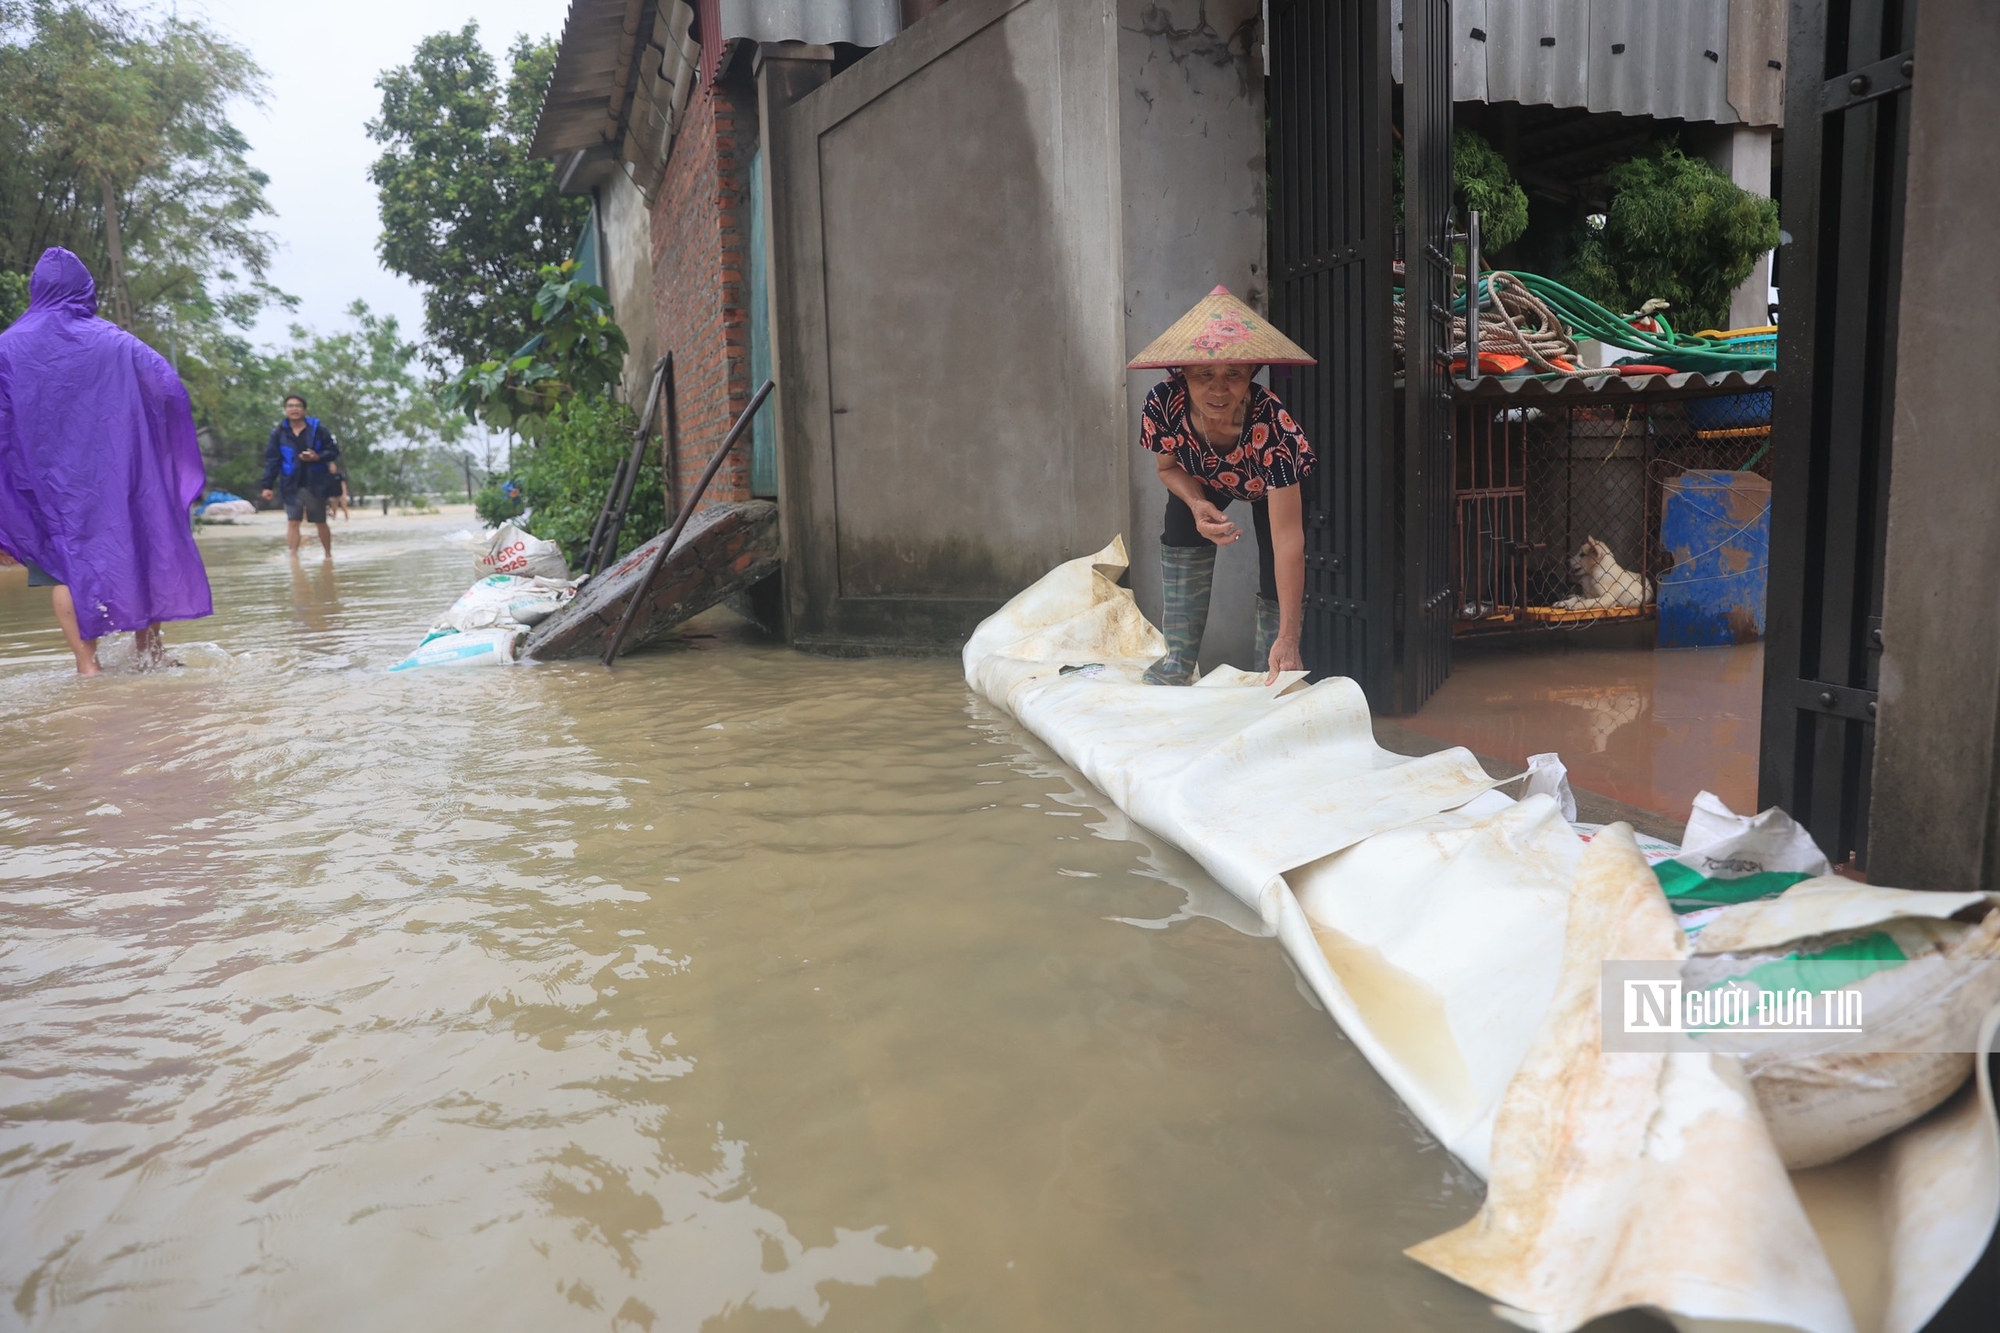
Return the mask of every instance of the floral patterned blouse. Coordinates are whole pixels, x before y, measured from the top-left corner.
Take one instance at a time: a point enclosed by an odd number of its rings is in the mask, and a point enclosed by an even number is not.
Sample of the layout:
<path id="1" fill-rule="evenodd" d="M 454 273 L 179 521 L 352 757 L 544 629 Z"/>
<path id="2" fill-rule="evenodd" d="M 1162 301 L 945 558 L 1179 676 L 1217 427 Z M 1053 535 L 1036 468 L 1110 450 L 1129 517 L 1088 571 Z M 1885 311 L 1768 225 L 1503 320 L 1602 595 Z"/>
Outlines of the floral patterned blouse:
<path id="1" fill-rule="evenodd" d="M 1311 445 L 1281 402 L 1259 384 L 1251 383 L 1243 432 L 1231 448 L 1218 454 L 1202 442 L 1191 421 L 1187 381 L 1177 368 L 1150 392 L 1142 411 L 1141 444 L 1155 453 L 1171 454 L 1180 467 L 1212 489 L 1251 502 L 1263 500 L 1269 490 L 1296 486 L 1312 473 L 1317 461 Z"/>

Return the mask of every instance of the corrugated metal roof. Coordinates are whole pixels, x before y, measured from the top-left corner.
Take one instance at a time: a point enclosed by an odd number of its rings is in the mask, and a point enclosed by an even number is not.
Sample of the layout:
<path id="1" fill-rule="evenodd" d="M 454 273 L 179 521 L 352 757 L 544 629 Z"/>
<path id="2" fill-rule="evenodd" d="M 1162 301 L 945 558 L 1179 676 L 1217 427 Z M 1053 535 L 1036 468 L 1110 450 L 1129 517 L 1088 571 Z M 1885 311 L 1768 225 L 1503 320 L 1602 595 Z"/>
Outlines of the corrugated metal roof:
<path id="1" fill-rule="evenodd" d="M 1783 69 L 1788 37 L 1788 17 L 1784 0 L 1730 0 L 1728 46 L 1725 52 L 1728 100 L 1743 122 L 1758 126 L 1782 124 L 1785 85 Z"/>
<path id="2" fill-rule="evenodd" d="M 1776 370 L 1705 372 L 1689 371 L 1663 375 L 1625 375 L 1609 372 L 1601 376 L 1568 376 L 1557 378 L 1482 376 L 1475 379 L 1457 378 L 1454 382 L 1458 397 L 1514 401 L 1556 397 L 1569 398 L 1638 395 L 1644 394 L 1698 397 L 1720 392 L 1768 389 L 1775 385 Z"/>
<path id="3" fill-rule="evenodd" d="M 1485 41 L 1471 37 L 1473 31 L 1488 32 L 1488 0 L 1457 0 L 1452 7 L 1452 79 L 1454 100 L 1488 101 L 1487 45 Z M 1508 0 L 1498 0 L 1503 6 Z"/>
<path id="4" fill-rule="evenodd" d="M 650 4 L 632 0 L 572 0 L 530 149 L 531 156 L 551 158 L 600 145 L 615 137 L 622 116 L 612 114 L 611 100 L 622 58 L 628 75 L 636 42 L 626 34 L 628 2 L 632 10 L 632 32 L 635 36 Z M 620 87 L 621 109 L 625 89 Z"/>
<path id="5" fill-rule="evenodd" d="M 1461 101 L 1514 102 L 1720 123 L 1780 124 L 1783 95 L 1784 0 L 1457 0 L 1452 7 L 1453 98 Z M 1402 0 L 1392 0 L 1392 76 L 1402 80 Z"/>
<path id="6" fill-rule="evenodd" d="M 1726 96 L 1730 0 L 1591 0 L 1589 109 L 1732 124 L 1738 119 Z"/>
<path id="7" fill-rule="evenodd" d="M 719 0 L 723 39 L 747 38 L 762 42 L 796 41 L 824 45 L 840 42 L 867 47 L 881 46 L 895 37 L 902 27 L 899 0 Z"/>
<path id="8" fill-rule="evenodd" d="M 1560 106 L 1586 106 L 1589 86 L 1587 63 L 1590 52 L 1590 0 L 1517 0 L 1487 7 L 1487 102 L 1509 101 Z"/>
<path id="9" fill-rule="evenodd" d="M 532 156 L 557 159 L 567 188 L 579 189 L 603 182 L 610 172 L 622 169 L 649 195 L 661 176 L 691 90 L 703 68 L 703 47 L 690 37 L 696 11 L 684 0 L 572 0 L 530 151 Z M 711 56 L 732 39 L 877 46 L 893 38 L 901 26 L 899 0 L 701 0 L 717 32 L 706 45 Z"/>

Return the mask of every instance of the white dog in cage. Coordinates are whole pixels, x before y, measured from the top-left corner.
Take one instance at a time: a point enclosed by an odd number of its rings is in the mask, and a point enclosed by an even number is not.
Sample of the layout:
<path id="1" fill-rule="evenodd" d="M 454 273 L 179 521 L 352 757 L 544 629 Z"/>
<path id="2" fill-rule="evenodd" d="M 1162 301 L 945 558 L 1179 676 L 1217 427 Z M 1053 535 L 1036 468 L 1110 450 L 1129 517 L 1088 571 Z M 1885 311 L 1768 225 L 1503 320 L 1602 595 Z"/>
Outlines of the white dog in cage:
<path id="1" fill-rule="evenodd" d="M 1555 610 L 1575 610 L 1643 607 L 1653 601 L 1653 586 L 1650 580 L 1621 566 L 1607 544 L 1592 536 L 1588 536 L 1578 552 L 1567 559 L 1570 575 L 1579 586 L 1581 593 L 1554 602 Z"/>

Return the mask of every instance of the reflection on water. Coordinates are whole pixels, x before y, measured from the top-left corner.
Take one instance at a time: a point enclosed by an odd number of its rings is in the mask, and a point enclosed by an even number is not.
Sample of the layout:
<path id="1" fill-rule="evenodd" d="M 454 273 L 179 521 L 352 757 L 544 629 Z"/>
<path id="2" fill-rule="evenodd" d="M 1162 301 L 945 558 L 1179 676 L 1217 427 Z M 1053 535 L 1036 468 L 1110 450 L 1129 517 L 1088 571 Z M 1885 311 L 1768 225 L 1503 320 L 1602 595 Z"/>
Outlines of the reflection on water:
<path id="1" fill-rule="evenodd" d="M 1566 762 L 1573 786 L 1683 821 L 1697 792 L 1712 790 L 1735 810 L 1755 810 L 1763 644 L 1684 650 L 1578 647 L 1569 636 L 1555 636 L 1515 650 L 1462 651 L 1453 659 L 1451 676 L 1417 714 L 1397 719 L 1398 725 L 1515 765 L 1537 752 L 1558 751 Z"/>
<path id="2" fill-rule="evenodd" d="M 464 520 L 355 520 L 333 566 L 287 560 L 276 524 L 203 536 L 221 613 L 168 632 L 179 670 L 72 675 L 42 592 L 0 575 L 0 1236 L 0 1324 L 33 1328 L 840 1329 L 1492 1328 L 1484 1303 L 1397 1253 L 1473 1212 L 1477 1185 L 1430 1144 L 1295 983 L 1279 951 L 1180 856 L 1144 840 L 1019 732 L 970 698 L 951 662 L 828 662 L 755 641 L 727 625 L 620 664 L 386 675 L 473 573 L 441 536 Z"/>

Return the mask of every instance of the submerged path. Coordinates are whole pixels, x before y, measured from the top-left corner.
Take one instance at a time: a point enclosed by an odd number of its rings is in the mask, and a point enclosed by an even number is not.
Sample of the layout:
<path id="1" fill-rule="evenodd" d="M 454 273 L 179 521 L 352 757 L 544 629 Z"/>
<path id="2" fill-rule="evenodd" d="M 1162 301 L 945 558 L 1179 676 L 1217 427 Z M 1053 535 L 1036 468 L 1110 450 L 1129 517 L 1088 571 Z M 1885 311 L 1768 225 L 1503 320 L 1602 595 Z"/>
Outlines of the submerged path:
<path id="1" fill-rule="evenodd" d="M 955 662 L 830 661 L 757 640 L 724 618 L 606 673 L 591 663 L 386 675 L 473 576 L 469 558 L 440 539 L 466 519 L 371 519 L 340 528 L 336 563 L 292 566 L 271 523 L 203 536 L 220 615 L 169 631 L 181 670 L 73 679 L 41 592 L 9 570 L 0 579 L 0 1328 L 1071 1329 L 1498 1329 L 1479 1299 L 1398 1253 L 1472 1215 L 1477 1183 L 1434 1147 L 1296 983 L 1275 946 L 1231 928 L 1243 915 L 1185 858 L 1152 845 L 1009 723 L 970 698 Z"/>

